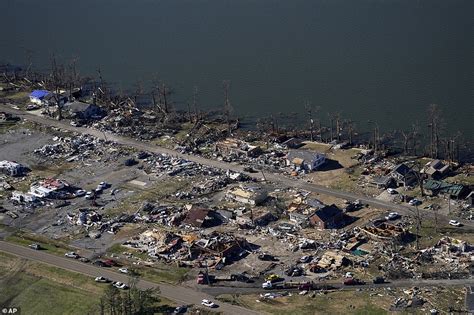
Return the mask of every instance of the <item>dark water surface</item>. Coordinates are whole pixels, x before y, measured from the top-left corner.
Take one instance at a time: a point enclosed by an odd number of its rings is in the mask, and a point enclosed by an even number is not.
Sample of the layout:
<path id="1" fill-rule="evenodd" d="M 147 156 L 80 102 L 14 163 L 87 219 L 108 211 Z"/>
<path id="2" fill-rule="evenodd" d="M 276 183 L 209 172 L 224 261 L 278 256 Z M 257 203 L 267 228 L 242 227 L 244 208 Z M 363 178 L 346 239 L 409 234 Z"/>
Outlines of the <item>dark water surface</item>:
<path id="1" fill-rule="evenodd" d="M 175 87 L 177 103 L 184 103 L 191 99 L 193 87 L 198 85 L 200 102 L 210 107 L 218 107 L 223 103 L 222 80 L 231 80 L 231 100 L 237 114 L 248 116 L 267 115 L 271 112 L 303 112 L 305 99 L 322 108 L 322 113 L 342 111 L 343 116 L 354 118 L 362 128 L 369 119 L 377 121 L 385 129 L 406 128 L 418 120 L 425 129 L 425 110 L 431 102 L 442 105 L 449 131 L 461 130 L 468 138 L 474 133 L 474 6 L 473 0 L 257 0 L 86 0 L 77 1 L 56 0 L 0 0 L 0 60 L 18 64 L 26 63 L 26 49 L 32 50 L 34 66 L 46 67 L 53 52 L 65 60 L 78 56 L 82 74 L 93 74 L 99 66 L 107 80 L 125 88 L 133 86 L 139 79 L 147 83 L 155 74 Z"/>

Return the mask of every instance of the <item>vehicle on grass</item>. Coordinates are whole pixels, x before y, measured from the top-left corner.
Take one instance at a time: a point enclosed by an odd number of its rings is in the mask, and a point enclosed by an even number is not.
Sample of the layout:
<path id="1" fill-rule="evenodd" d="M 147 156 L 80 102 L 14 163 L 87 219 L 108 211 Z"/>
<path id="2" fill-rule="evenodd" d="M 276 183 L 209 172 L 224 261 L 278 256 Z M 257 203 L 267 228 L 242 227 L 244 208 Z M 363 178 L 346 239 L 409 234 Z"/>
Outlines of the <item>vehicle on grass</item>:
<path id="1" fill-rule="evenodd" d="M 449 225 L 457 227 L 460 227 L 462 224 L 459 222 L 455 220 L 450 220 L 449 223 Z"/>
<path id="2" fill-rule="evenodd" d="M 95 278 L 95 282 L 104 283 L 109 283 L 110 281 L 109 279 L 102 276 L 97 277 Z"/>
<path id="3" fill-rule="evenodd" d="M 210 308 L 216 308 L 217 306 L 217 304 L 216 304 L 210 300 L 206 299 L 203 299 L 201 303 L 203 305 Z"/>
<path id="4" fill-rule="evenodd" d="M 119 289 L 125 290 L 129 288 L 128 287 L 125 283 L 119 282 L 115 282 L 114 281 L 113 286 Z"/>
<path id="5" fill-rule="evenodd" d="M 36 243 L 32 243 L 34 244 L 30 244 L 29 247 L 35 250 L 39 250 L 43 248 L 38 244 Z"/>
<path id="6" fill-rule="evenodd" d="M 413 206 L 417 206 L 421 204 L 422 202 L 419 200 L 415 198 L 409 201 L 409 205 Z"/>
<path id="7" fill-rule="evenodd" d="M 118 271 L 122 273 L 128 274 L 129 272 L 130 271 L 126 268 L 119 268 Z"/>
<path id="8" fill-rule="evenodd" d="M 384 218 L 387 220 L 394 220 L 399 218 L 400 216 L 400 214 L 396 212 L 391 212 Z"/>
<path id="9" fill-rule="evenodd" d="M 381 284 L 385 283 L 385 281 L 384 277 L 379 276 L 377 277 L 374 279 L 373 278 L 373 283 L 376 284 Z"/>
<path id="10" fill-rule="evenodd" d="M 346 278 L 343 283 L 345 285 L 361 285 L 365 284 L 365 282 L 355 278 Z"/>
<path id="11" fill-rule="evenodd" d="M 187 310 L 187 306 L 183 305 L 181 306 L 179 306 L 174 309 L 173 314 L 178 314 L 185 313 Z"/>
<path id="12" fill-rule="evenodd" d="M 74 252 L 68 252 L 63 255 L 68 258 L 78 259 L 79 257 L 79 255 Z"/>

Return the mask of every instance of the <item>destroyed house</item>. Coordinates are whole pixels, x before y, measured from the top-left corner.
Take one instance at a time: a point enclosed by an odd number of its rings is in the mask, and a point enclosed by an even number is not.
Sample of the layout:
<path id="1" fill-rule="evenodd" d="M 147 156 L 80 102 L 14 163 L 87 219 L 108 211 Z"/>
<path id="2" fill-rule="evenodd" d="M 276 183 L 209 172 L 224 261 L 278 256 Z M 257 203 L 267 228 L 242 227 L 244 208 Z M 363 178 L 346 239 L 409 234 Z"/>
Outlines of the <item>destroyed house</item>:
<path id="1" fill-rule="evenodd" d="M 401 240 L 407 235 L 407 231 L 401 227 L 391 224 L 384 222 L 376 226 L 370 225 L 360 229 L 370 238 L 381 240 Z"/>
<path id="2" fill-rule="evenodd" d="M 238 254 L 242 252 L 247 245 L 247 241 L 244 239 L 235 237 L 231 237 L 226 235 L 218 235 L 210 238 L 198 240 L 191 245 L 190 251 L 195 254 L 200 255 L 205 254 L 211 255 L 222 258 L 227 257 L 231 257 Z"/>
<path id="3" fill-rule="evenodd" d="M 230 154 L 241 155 L 251 157 L 256 157 L 262 154 L 262 149 L 258 146 L 251 145 L 246 142 L 236 139 L 231 138 L 227 138 L 226 140 L 220 141 L 216 143 L 216 151 L 217 151 L 223 154 Z"/>
<path id="4" fill-rule="evenodd" d="M 394 168 L 390 174 L 391 176 L 395 181 L 398 187 L 399 186 L 404 186 L 404 187 L 416 185 L 418 176 L 417 175 L 415 171 L 403 163 L 398 165 Z"/>
<path id="5" fill-rule="evenodd" d="M 428 191 L 432 196 L 441 194 L 442 195 L 446 195 L 452 198 L 457 199 L 461 199 L 467 196 L 470 192 L 469 188 L 463 185 L 459 184 L 454 184 L 441 181 L 431 180 L 431 179 L 424 182 L 424 189 Z"/>
<path id="6" fill-rule="evenodd" d="M 268 195 L 266 190 L 261 187 L 257 186 L 244 185 L 240 187 L 235 187 L 229 190 L 227 194 L 229 198 L 238 202 L 244 203 L 252 205 L 258 205 L 262 203 L 266 199 Z"/>
<path id="7" fill-rule="evenodd" d="M 187 225 L 195 227 L 200 228 L 208 227 L 212 225 L 213 218 L 212 215 L 212 211 L 207 209 L 195 207 L 192 207 L 188 212 L 183 222 L 186 226 Z"/>
<path id="8" fill-rule="evenodd" d="M 326 159 L 325 155 L 320 153 L 308 150 L 290 150 L 287 155 L 286 159 L 288 165 L 292 165 L 298 168 L 310 171 L 316 170 L 317 168 L 321 166 L 325 163 Z"/>
<path id="9" fill-rule="evenodd" d="M 10 176 L 20 176 L 24 174 L 25 168 L 25 167 L 18 163 L 12 161 L 8 161 L 4 160 L 5 161 L 0 161 L 0 172 Z"/>
<path id="10" fill-rule="evenodd" d="M 337 207 L 338 206 L 334 205 L 326 206 L 317 210 L 314 214 L 310 216 L 309 221 L 310 219 L 310 225 L 317 228 L 322 229 L 335 228 L 343 221 L 344 217 L 342 210 Z"/>

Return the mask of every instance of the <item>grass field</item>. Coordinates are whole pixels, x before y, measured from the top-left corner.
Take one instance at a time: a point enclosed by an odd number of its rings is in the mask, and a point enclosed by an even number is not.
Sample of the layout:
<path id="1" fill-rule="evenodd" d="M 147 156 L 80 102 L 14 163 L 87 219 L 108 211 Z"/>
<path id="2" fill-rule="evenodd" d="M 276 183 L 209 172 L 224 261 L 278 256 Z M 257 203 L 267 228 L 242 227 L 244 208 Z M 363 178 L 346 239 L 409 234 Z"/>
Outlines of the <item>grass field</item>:
<path id="1" fill-rule="evenodd" d="M 63 254 L 74 249 L 68 247 L 68 245 L 59 241 L 53 240 L 39 235 L 35 235 L 23 232 L 16 232 L 14 235 L 8 236 L 5 240 L 9 242 L 24 246 L 28 246 L 33 243 L 37 243 L 42 247 L 49 253 L 59 255 L 65 255 Z"/>
<path id="2" fill-rule="evenodd" d="M 221 296 L 220 300 L 250 308 L 262 313 L 266 313 L 284 315 L 296 314 L 301 315 L 312 314 L 365 314 L 363 315 L 387 314 L 386 310 L 390 304 L 391 299 L 387 296 L 370 297 L 368 292 L 339 291 L 331 293 L 316 295 L 312 297 L 308 295 L 305 296 L 295 295 L 273 299 L 268 299 L 264 300 L 257 295 L 236 296 L 226 295 Z"/>
<path id="3" fill-rule="evenodd" d="M 22 314 L 92 314 L 99 314 L 98 302 L 107 285 L 94 282 L 92 278 L 88 276 L 43 264 L 21 259 L 15 256 L 0 252 L 0 305 L 21 307 Z M 161 297 L 156 306 L 160 313 L 167 313 L 173 309 L 174 303 Z"/>

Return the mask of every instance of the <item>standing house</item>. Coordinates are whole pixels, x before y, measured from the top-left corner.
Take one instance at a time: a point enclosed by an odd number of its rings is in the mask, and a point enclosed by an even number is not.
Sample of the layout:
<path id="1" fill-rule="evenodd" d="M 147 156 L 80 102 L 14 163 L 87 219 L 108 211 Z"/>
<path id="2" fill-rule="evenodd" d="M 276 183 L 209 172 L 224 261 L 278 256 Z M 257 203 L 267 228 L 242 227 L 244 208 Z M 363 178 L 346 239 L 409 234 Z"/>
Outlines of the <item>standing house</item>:
<path id="1" fill-rule="evenodd" d="M 312 215 L 309 217 L 310 225 L 316 228 L 322 229 L 326 229 L 335 228 L 343 221 L 344 217 L 342 210 L 337 207 L 338 206 L 334 205 L 326 206 L 318 210 Z"/>
<path id="2" fill-rule="evenodd" d="M 394 168 L 390 174 L 390 175 L 395 181 L 398 187 L 399 186 L 404 186 L 402 187 L 412 186 L 416 185 L 418 181 L 417 173 L 412 169 L 403 163 L 398 165 Z"/>
<path id="3" fill-rule="evenodd" d="M 287 165 L 294 165 L 295 167 L 309 171 L 315 170 L 321 166 L 327 161 L 325 155 L 314 151 L 306 150 L 290 150 L 287 155 L 286 160 L 287 158 Z"/>
<path id="4" fill-rule="evenodd" d="M 66 103 L 64 106 L 65 109 L 69 114 L 71 118 L 75 118 L 87 120 L 100 117 L 103 115 L 103 111 L 99 106 L 92 104 L 85 103 L 77 101 L 73 101 L 75 102 Z"/>
<path id="5" fill-rule="evenodd" d="M 448 173 L 450 168 L 448 164 L 444 164 L 444 163 L 437 159 L 427 163 L 422 171 L 424 173 L 430 178 L 436 180 L 438 180 L 444 177 Z"/>
<path id="6" fill-rule="evenodd" d="M 31 104 L 32 103 L 40 105 L 45 105 L 46 102 L 48 98 L 51 94 L 52 93 L 46 90 L 33 90 L 29 96 Z"/>

